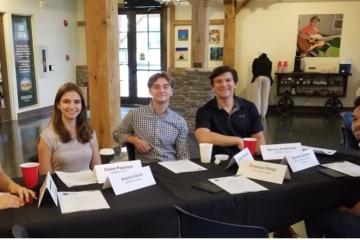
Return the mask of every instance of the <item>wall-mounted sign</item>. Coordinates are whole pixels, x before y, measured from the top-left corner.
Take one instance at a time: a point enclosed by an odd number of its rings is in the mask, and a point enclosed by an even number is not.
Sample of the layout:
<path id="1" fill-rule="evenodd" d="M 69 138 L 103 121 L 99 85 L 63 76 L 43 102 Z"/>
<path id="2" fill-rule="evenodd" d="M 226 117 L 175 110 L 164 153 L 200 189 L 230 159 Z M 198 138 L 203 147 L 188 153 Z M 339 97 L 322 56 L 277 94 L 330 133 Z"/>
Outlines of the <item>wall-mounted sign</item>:
<path id="1" fill-rule="evenodd" d="M 31 22 L 29 16 L 20 16 L 12 15 L 12 19 L 13 37 L 14 47 L 15 63 L 17 84 L 18 100 L 19 108 L 21 108 L 37 104 L 36 83 L 35 78 L 34 63 L 34 59 L 32 43 Z"/>

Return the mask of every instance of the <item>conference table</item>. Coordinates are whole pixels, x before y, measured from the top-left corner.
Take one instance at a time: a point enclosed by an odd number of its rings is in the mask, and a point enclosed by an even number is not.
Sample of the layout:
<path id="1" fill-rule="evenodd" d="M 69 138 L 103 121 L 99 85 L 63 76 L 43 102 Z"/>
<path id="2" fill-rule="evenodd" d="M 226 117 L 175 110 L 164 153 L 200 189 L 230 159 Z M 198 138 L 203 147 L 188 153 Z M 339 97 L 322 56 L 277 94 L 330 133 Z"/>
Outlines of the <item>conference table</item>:
<path id="1" fill-rule="evenodd" d="M 193 213 L 209 218 L 231 223 L 262 226 L 271 231 L 285 227 L 325 210 L 343 205 L 350 205 L 360 199 L 360 178 L 346 176 L 336 178 L 328 176 L 318 171 L 323 166 L 317 166 L 295 173 L 291 173 L 291 180 L 284 180 L 284 184 L 277 184 L 255 180 L 254 181 L 269 189 L 268 191 L 252 192 L 232 195 L 223 191 L 214 194 L 191 187 L 194 182 L 218 177 L 229 176 L 236 174 L 236 168 L 225 171 L 226 162 L 216 165 L 212 163 L 206 164 L 193 160 L 209 170 L 205 171 L 175 174 L 157 163 L 149 165 L 156 181 L 156 185 L 116 196 L 112 189 L 100 190 L 111 208 L 109 209 L 62 214 L 59 207 L 56 207 L 48 198 L 39 209 L 36 201 L 18 209 L 8 209 L 0 211 L 0 219 L 1 229 L 10 233 L 11 227 L 15 224 L 20 224 L 27 229 L 31 237 L 179 237 L 178 220 L 174 205 L 178 205 Z M 346 160 L 359 164 L 359 152 L 338 151 L 334 156 L 317 155 L 318 160 L 323 163 Z M 52 175 L 59 191 L 77 191 L 101 189 L 102 185 L 96 184 L 68 188 L 57 176 Z M 15 179 L 21 183 L 22 179 Z"/>

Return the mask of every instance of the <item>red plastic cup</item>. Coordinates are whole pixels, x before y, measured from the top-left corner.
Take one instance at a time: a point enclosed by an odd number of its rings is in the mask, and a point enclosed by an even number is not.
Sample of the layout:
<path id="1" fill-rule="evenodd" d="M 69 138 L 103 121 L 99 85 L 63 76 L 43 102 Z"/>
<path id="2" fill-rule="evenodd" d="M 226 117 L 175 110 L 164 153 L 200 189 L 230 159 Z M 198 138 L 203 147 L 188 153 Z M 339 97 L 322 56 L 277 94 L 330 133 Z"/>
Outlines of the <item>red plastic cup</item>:
<path id="1" fill-rule="evenodd" d="M 35 188 L 38 184 L 39 167 L 39 163 L 33 162 L 26 162 L 28 163 L 24 163 L 20 164 L 20 166 L 22 173 L 25 187 L 31 189 Z"/>
<path id="2" fill-rule="evenodd" d="M 243 138 L 243 140 L 244 148 L 248 148 L 250 152 L 252 155 L 253 156 L 254 156 L 256 148 L 257 139 L 255 138 Z"/>

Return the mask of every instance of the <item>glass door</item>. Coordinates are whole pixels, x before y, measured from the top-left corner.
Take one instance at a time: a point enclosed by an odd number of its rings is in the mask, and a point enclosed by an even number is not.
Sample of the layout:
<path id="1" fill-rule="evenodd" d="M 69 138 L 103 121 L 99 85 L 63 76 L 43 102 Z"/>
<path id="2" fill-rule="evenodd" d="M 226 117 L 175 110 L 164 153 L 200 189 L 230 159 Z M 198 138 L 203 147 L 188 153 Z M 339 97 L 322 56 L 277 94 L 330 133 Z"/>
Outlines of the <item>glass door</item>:
<path id="1" fill-rule="evenodd" d="M 164 58 L 162 52 L 167 50 L 162 48 L 164 36 L 162 24 L 162 14 L 160 10 L 149 11 L 127 10 L 124 12 L 119 14 L 119 59 L 120 81 L 120 91 L 122 104 L 148 104 L 150 97 L 147 85 L 148 78 L 155 73 L 164 70 Z"/>

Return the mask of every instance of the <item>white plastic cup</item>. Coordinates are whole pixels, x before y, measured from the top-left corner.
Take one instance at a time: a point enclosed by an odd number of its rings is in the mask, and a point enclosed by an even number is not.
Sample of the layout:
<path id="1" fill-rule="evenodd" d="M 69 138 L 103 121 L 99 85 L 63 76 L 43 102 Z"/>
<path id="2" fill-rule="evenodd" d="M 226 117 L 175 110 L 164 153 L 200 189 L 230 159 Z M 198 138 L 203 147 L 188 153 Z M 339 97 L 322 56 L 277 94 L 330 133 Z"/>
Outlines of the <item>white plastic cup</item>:
<path id="1" fill-rule="evenodd" d="M 115 152 L 112 148 L 104 148 L 100 150 L 100 155 L 102 163 L 102 164 L 106 164 L 109 163 L 114 160 Z"/>
<path id="2" fill-rule="evenodd" d="M 201 162 L 204 163 L 210 163 L 211 161 L 212 152 L 213 144 L 209 143 L 200 143 L 199 146 L 200 150 L 200 154 Z"/>

